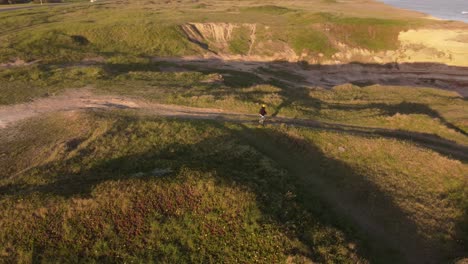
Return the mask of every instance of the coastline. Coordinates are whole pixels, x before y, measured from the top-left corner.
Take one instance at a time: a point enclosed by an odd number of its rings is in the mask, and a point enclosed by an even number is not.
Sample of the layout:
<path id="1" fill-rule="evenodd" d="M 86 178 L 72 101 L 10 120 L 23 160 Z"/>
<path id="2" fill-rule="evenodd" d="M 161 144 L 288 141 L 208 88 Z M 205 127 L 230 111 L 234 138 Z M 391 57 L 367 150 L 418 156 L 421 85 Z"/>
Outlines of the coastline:
<path id="1" fill-rule="evenodd" d="M 430 20 L 440 21 L 455 22 L 464 23 L 468 25 L 468 14 L 467 16 L 467 20 L 465 20 L 457 18 L 452 18 L 454 19 L 440 17 L 436 15 L 428 13 L 429 12 L 421 11 L 405 7 L 402 7 L 384 2 L 384 0 L 375 0 L 375 1 L 398 10 L 403 10 L 407 12 L 411 12 L 417 14 L 423 18 Z"/>

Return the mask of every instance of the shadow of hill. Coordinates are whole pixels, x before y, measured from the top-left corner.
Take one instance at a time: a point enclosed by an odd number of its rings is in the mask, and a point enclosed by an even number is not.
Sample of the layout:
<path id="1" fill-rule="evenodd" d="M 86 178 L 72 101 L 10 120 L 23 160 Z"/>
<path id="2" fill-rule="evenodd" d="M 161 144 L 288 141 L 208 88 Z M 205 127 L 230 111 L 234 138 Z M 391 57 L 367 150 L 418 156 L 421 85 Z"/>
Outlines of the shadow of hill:
<path id="1" fill-rule="evenodd" d="M 413 132 L 404 130 L 379 128 L 375 127 L 367 127 L 351 125 L 323 122 L 307 119 L 303 119 L 275 117 L 267 120 L 267 123 L 271 125 L 287 125 L 296 126 L 326 131 L 332 131 L 345 134 L 352 134 L 367 137 L 381 137 L 408 141 L 424 148 L 430 149 L 440 154 L 460 161 L 464 163 L 468 162 L 468 146 L 462 145 L 455 142 L 430 133 Z M 257 124 L 257 115 L 218 115 L 206 115 L 206 113 L 199 113 L 199 116 L 191 117 L 184 115 L 178 116 L 174 115 L 173 118 L 186 119 L 213 120 L 229 122 L 239 124 Z M 250 117 L 255 120 L 249 120 Z"/>
<path id="2" fill-rule="evenodd" d="M 310 65 L 305 69 L 312 69 L 312 72 L 321 72 L 325 74 L 324 79 L 324 84 L 330 83 L 327 87 L 331 87 L 337 84 L 334 80 L 341 82 L 345 81 L 360 86 L 367 86 L 376 84 L 385 85 L 398 85 L 420 87 L 429 87 L 442 89 L 459 92 L 462 96 L 467 97 L 468 78 L 464 77 L 468 72 L 468 67 L 453 66 L 437 63 L 391 63 L 385 64 L 363 63 L 354 62 L 349 64 L 327 65 Z"/>
<path id="3" fill-rule="evenodd" d="M 298 188 L 302 190 L 301 194 L 307 207 L 310 198 L 316 195 L 325 200 L 337 214 L 350 220 L 363 237 L 370 238 L 370 241 L 377 241 L 382 245 L 374 245 L 373 250 L 379 250 L 392 248 L 402 254 L 405 260 L 410 263 L 437 263 L 447 256 L 463 256 L 462 249 L 450 246 L 446 247 L 441 245 L 436 241 L 432 241 L 421 237 L 416 224 L 394 203 L 393 198 L 383 191 L 373 182 L 367 180 L 363 172 L 358 172 L 342 161 L 331 158 L 310 142 L 283 134 L 273 130 L 251 130 L 244 127 L 243 136 L 251 145 L 290 172 L 290 176 L 297 180 Z M 378 258 L 378 262 L 383 260 Z"/>
<path id="4" fill-rule="evenodd" d="M 304 211 L 314 216 L 325 226 L 336 226 L 345 232 L 349 241 L 358 238 L 358 251 L 379 263 L 391 263 L 400 262 L 438 263 L 442 256 L 457 257 L 460 253 L 454 248 L 448 250 L 436 241 L 428 241 L 420 236 L 414 223 L 393 203 L 392 199 L 362 174 L 343 162 L 329 157 L 313 144 L 270 129 L 254 129 L 241 125 L 236 128 L 228 128 L 216 122 L 211 123 L 229 132 L 226 136 L 210 138 L 193 145 L 174 143 L 161 148 L 111 159 L 104 159 L 89 168 L 73 173 L 67 170 L 69 164 L 83 164 L 83 159 L 88 155 L 86 149 L 80 151 L 79 155 L 67 160 L 49 164 L 36 170 L 49 172 L 50 183 L 38 186 L 25 186 L 18 184 L 3 186 L 0 191 L 2 196 L 9 195 L 21 196 L 31 193 L 40 193 L 68 198 L 89 196 L 97 185 L 110 181 L 121 181 L 138 178 L 150 181 L 160 176 L 151 174 L 153 170 L 162 164 L 174 171 L 173 175 L 186 168 L 204 172 L 215 172 L 218 184 L 233 185 L 242 185 L 255 193 L 263 214 L 284 228 L 290 230 L 289 234 L 310 247 L 305 251 L 298 252 L 320 262 L 326 261 L 313 248 L 324 241 L 315 241 L 310 226 L 315 226 L 313 219 L 301 218 Z M 286 170 L 288 174 L 276 174 L 260 165 L 260 160 L 265 157 L 272 160 L 277 168 Z M 235 146 L 248 146 L 252 148 L 237 154 Z M 297 198 L 287 198 L 287 193 L 292 191 Z M 127 123 L 135 121 L 128 117 Z"/>

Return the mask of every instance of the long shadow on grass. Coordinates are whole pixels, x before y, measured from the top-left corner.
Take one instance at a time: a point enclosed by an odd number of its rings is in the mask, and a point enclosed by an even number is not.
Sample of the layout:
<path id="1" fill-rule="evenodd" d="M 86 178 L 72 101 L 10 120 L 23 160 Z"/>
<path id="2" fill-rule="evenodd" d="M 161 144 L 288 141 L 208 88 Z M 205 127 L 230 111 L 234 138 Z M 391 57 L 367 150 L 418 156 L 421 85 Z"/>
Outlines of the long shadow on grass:
<path id="1" fill-rule="evenodd" d="M 404 102 L 396 104 L 389 104 L 379 103 L 351 105 L 349 104 L 330 104 L 326 105 L 330 108 L 348 111 L 364 110 L 369 109 L 377 109 L 380 111 L 380 115 L 391 116 L 398 114 L 403 114 L 407 115 L 416 114 L 426 115 L 433 118 L 439 119 L 442 124 L 448 128 L 453 130 L 466 136 L 468 136 L 468 133 L 449 122 L 435 110 L 425 104 L 409 102 Z"/>
<path id="2" fill-rule="evenodd" d="M 290 254 L 306 255 L 320 262 L 327 261 L 322 254 L 313 249 L 335 243 L 336 236 L 322 238 L 315 236 L 311 226 L 316 226 L 316 218 L 323 226 L 334 226 L 345 232 L 347 241 L 358 241 L 357 250 L 377 262 L 410 262 L 426 260 L 430 263 L 439 261 L 441 255 L 452 257 L 460 256 L 454 247 L 448 250 L 434 241 L 426 241 L 418 235 L 416 226 L 394 203 L 389 197 L 364 175 L 341 161 L 329 157 L 316 146 L 302 139 L 292 137 L 273 129 L 255 129 L 242 125 L 227 127 L 215 122 L 210 123 L 228 132 L 226 136 L 210 138 L 193 145 L 174 143 L 161 148 L 112 159 L 102 159 L 90 168 L 73 173 L 66 169 L 72 165 L 85 164 L 84 160 L 91 150 L 84 147 L 76 157 L 37 169 L 36 173 L 44 172 L 50 179 L 51 183 L 45 185 L 28 187 L 18 184 L 3 186 L 0 191 L 4 195 L 21 196 L 30 193 L 39 193 L 62 196 L 66 198 L 89 196 L 97 185 L 112 181 L 123 181 L 131 179 L 143 179 L 149 181 L 162 176 L 154 173 L 154 168 L 172 168 L 173 173 L 163 177 L 172 177 L 184 168 L 215 173 L 218 184 L 235 185 L 242 185 L 255 193 L 261 209 L 266 218 L 278 223 L 289 235 L 307 245 L 307 250 L 296 248 Z M 274 173 L 260 165 L 264 157 L 272 160 L 277 168 L 286 170 L 288 174 Z M 251 146 L 240 154 L 235 154 L 235 146 Z M 124 124 L 135 122 L 132 117 L 125 117 Z M 304 217 L 304 213 L 313 215 L 312 219 Z M 79 144 L 74 144 L 72 148 L 79 148 Z"/>
<path id="3" fill-rule="evenodd" d="M 310 142 L 300 138 L 292 137 L 274 130 L 251 130 L 245 127 L 240 135 L 259 151 L 271 158 L 282 167 L 286 169 L 295 180 L 301 190 L 301 197 L 306 208 L 315 195 L 328 202 L 339 217 L 343 217 L 352 223 L 361 238 L 368 238 L 367 242 L 377 241 L 382 244 L 370 246 L 375 256 L 377 250 L 379 256 L 377 262 L 381 262 L 383 257 L 388 258 L 394 254 L 383 251 L 391 249 L 398 251 L 406 261 L 413 263 L 439 263 L 441 257 L 463 256 L 460 248 L 452 248 L 443 246 L 440 241 L 422 238 L 418 232 L 418 226 L 396 205 L 391 197 L 380 189 L 374 182 L 369 181 L 365 174 L 358 172 L 342 161 L 331 158 Z"/>
<path id="4" fill-rule="evenodd" d="M 295 126 L 318 129 L 319 130 L 339 132 L 345 134 L 353 134 L 368 137 L 382 137 L 409 141 L 417 144 L 422 147 L 430 149 L 448 157 L 457 159 L 465 163 L 468 161 L 468 147 L 432 134 L 407 131 L 403 130 L 398 130 L 379 128 L 371 128 L 358 126 L 338 124 L 332 123 L 318 122 L 311 120 L 291 119 L 277 118 L 268 122 L 274 124 L 285 124 Z"/>

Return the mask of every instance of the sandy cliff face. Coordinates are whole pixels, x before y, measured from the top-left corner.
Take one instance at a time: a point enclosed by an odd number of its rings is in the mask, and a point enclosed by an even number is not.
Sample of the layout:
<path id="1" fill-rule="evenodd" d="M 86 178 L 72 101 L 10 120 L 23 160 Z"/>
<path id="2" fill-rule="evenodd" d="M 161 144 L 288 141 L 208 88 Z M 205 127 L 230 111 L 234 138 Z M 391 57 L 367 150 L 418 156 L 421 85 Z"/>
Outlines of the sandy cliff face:
<path id="1" fill-rule="evenodd" d="M 289 61 L 298 61 L 299 57 L 290 46 L 283 42 L 271 39 L 259 39 L 257 31 L 259 27 L 255 24 L 244 23 L 240 24 L 226 23 L 189 23 L 180 26 L 190 41 L 198 45 L 206 51 L 208 56 L 217 55 L 227 59 L 262 61 L 284 60 Z M 244 42 L 246 48 L 244 54 L 235 53 L 230 48 L 233 42 Z M 267 26 L 262 26 L 262 30 L 266 31 L 270 28 Z"/>
<path id="2" fill-rule="evenodd" d="M 231 39 L 233 30 L 239 26 L 237 25 L 226 23 L 189 23 L 181 27 L 191 41 L 200 43 L 209 44 L 205 42 L 208 42 L 222 47 L 226 46 Z"/>
<path id="3" fill-rule="evenodd" d="M 296 53 L 288 43 L 273 39 L 265 39 L 264 34 L 258 38 L 258 25 L 254 24 L 210 23 L 189 23 L 182 26 L 182 29 L 190 40 L 206 50 L 208 55 L 216 55 L 228 59 L 259 61 L 266 61 L 283 60 L 292 62 L 297 61 L 307 61 L 312 64 L 342 64 L 351 62 L 374 63 L 407 63 L 420 62 L 439 63 L 456 66 L 468 66 L 468 30 L 430 29 L 412 30 L 400 32 L 399 37 L 400 46 L 397 50 L 374 51 L 349 46 L 343 43 L 331 41 L 337 52 L 329 58 L 325 58 L 323 54 L 305 51 L 300 54 Z M 233 41 L 245 42 L 246 50 L 244 54 L 235 54 L 230 47 Z M 269 26 L 261 26 L 263 33 L 269 30 Z"/>
<path id="4" fill-rule="evenodd" d="M 256 24 L 243 24 L 221 23 L 189 23 L 182 26 L 182 29 L 190 40 L 191 41 L 212 52 L 217 52 L 227 54 L 229 53 L 229 46 L 231 41 L 233 41 L 235 37 L 242 37 L 240 36 L 234 36 L 244 33 L 248 33 L 243 40 L 250 47 L 249 52 L 255 42 L 255 38 Z"/>
<path id="5" fill-rule="evenodd" d="M 393 62 L 404 63 L 424 62 L 441 63 L 454 66 L 468 66 L 468 31 L 460 30 L 435 30 L 423 29 L 421 30 L 412 30 L 401 32 L 399 35 L 400 46 L 397 50 L 393 50 L 377 52 L 373 52 L 368 50 L 356 48 L 352 48 L 340 43 L 338 46 L 340 51 L 332 56 L 332 59 L 324 63 L 330 64 L 355 61 L 373 63 L 389 63 Z"/>

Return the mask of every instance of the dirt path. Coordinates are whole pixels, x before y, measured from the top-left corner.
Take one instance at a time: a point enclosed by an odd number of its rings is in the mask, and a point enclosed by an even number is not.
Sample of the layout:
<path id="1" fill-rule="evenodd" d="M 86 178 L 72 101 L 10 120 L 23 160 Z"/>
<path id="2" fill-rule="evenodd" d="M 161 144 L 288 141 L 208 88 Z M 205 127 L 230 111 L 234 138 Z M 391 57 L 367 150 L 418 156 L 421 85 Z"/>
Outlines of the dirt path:
<path id="1" fill-rule="evenodd" d="M 0 129 L 6 127 L 24 119 L 53 112 L 94 109 L 133 109 L 142 114 L 191 119 L 219 120 L 232 122 L 245 123 L 256 123 L 257 119 L 257 115 L 239 113 L 210 108 L 199 108 L 174 105 L 169 105 L 154 103 L 139 99 L 135 99 L 121 96 L 101 95 L 95 95 L 88 89 L 81 89 L 77 90 L 70 90 L 61 95 L 52 97 L 38 99 L 32 102 L 7 106 L 0 106 Z M 468 146 L 461 145 L 449 140 L 444 139 L 431 134 L 371 127 L 364 127 L 333 123 L 320 122 L 313 120 L 288 118 L 284 117 L 268 118 L 268 123 L 274 125 L 286 124 L 287 125 L 334 131 L 342 133 L 379 137 L 395 138 L 397 139 L 411 141 L 420 145 L 438 152 L 464 161 L 468 161 Z"/>
<path id="2" fill-rule="evenodd" d="M 221 110 L 205 108 L 198 108 L 150 103 L 143 100 L 132 99 L 119 96 L 97 95 L 93 94 L 89 89 L 80 89 L 78 90 L 70 90 L 61 95 L 52 97 L 38 99 L 32 102 L 6 106 L 0 106 L 0 128 L 3 128 L 18 121 L 38 115 L 61 111 L 65 111 L 91 109 L 134 109 L 145 110 L 155 114 L 163 116 L 210 117 L 214 118 L 220 114 L 228 114 Z"/>

